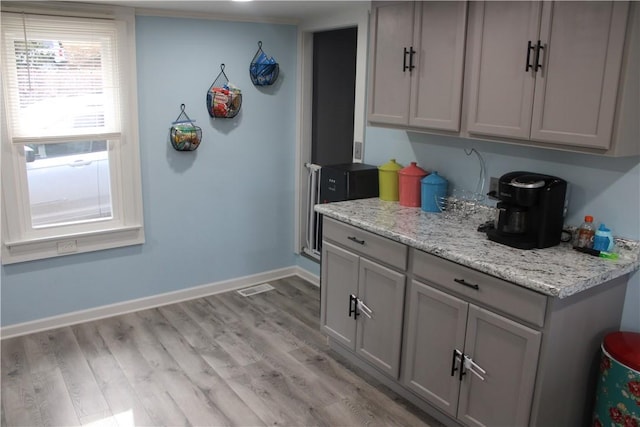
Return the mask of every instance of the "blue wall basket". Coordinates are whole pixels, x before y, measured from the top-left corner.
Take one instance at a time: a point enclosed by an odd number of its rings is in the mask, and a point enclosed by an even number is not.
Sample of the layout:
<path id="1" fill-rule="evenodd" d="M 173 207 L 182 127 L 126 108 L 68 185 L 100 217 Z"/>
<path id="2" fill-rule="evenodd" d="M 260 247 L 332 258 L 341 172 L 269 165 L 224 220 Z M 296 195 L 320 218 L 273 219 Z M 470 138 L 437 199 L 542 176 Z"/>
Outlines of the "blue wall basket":
<path id="1" fill-rule="evenodd" d="M 279 73 L 279 65 L 273 57 L 269 57 L 262 51 L 262 42 L 258 41 L 258 49 L 251 62 L 249 70 L 252 83 L 256 86 L 263 86 L 272 85 L 277 80 Z"/>

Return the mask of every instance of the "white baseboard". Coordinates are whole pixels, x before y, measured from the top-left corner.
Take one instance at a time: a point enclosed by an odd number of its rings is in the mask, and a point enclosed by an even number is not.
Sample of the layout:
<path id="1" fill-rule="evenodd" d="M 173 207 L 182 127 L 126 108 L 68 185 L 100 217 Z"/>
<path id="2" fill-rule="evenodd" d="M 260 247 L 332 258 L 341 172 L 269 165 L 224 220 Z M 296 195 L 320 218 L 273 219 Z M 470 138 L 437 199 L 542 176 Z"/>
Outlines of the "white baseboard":
<path id="1" fill-rule="evenodd" d="M 320 286 L 320 279 L 318 275 L 313 274 L 306 270 L 299 267 L 295 267 L 296 269 L 295 275 L 296 275 L 305 280 L 318 287 Z"/>
<path id="2" fill-rule="evenodd" d="M 27 322 L 7 326 L 0 328 L 0 337 L 4 339 L 81 323 L 175 303 L 242 288 L 295 275 L 319 287 L 319 277 L 297 266 L 292 266 L 247 276 L 222 281 L 138 299 L 63 314 Z"/>

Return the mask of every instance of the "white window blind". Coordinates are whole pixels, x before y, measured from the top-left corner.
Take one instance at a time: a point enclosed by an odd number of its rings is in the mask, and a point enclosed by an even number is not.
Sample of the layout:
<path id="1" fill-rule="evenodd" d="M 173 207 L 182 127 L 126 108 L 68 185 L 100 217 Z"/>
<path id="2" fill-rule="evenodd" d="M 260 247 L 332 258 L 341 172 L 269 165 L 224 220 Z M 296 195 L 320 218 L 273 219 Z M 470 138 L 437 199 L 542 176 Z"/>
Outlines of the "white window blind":
<path id="1" fill-rule="evenodd" d="M 95 139 L 119 139 L 121 130 L 120 109 L 120 89 L 122 78 L 119 65 L 117 32 L 122 29 L 118 21 L 113 20 L 50 16 L 15 13 L 3 13 L 2 17 L 5 70 L 5 82 L 6 94 L 11 100 L 8 111 L 12 143 L 50 142 Z"/>
<path id="2" fill-rule="evenodd" d="M 3 92 L 1 137 L 2 153 L 2 240 L 1 263 L 7 264 L 144 243 L 142 194 L 138 140 L 135 44 L 135 17 L 132 8 L 60 2 L 3 2 L 1 8 L 1 74 Z"/>

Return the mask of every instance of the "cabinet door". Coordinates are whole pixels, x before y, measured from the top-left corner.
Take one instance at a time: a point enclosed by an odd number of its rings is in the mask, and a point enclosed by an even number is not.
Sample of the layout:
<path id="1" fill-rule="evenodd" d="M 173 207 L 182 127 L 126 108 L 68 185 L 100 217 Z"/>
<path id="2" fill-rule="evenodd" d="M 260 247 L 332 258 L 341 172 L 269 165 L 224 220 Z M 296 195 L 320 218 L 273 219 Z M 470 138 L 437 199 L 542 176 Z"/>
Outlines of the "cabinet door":
<path id="1" fill-rule="evenodd" d="M 431 1 L 416 3 L 413 46 L 416 51 L 414 58 L 415 68 L 412 73 L 410 116 L 409 122 L 411 126 L 454 131 L 459 131 L 465 42 L 467 2 L 462 1 Z"/>
<path id="2" fill-rule="evenodd" d="M 467 127 L 470 133 L 529 139 L 530 135 L 532 106 L 535 77 L 533 69 L 526 71 L 526 65 L 529 41 L 537 43 L 541 6 L 542 2 L 471 2 L 469 38 L 470 57 L 471 64 Z M 535 56 L 532 50 L 530 60 L 532 64 Z"/>
<path id="3" fill-rule="evenodd" d="M 397 379 L 399 374 L 402 326 L 404 303 L 405 279 L 404 275 L 361 257 L 359 272 L 358 297 L 372 312 L 369 317 L 363 313 L 358 316 L 356 352 L 383 371 Z"/>
<path id="4" fill-rule="evenodd" d="M 369 97 L 369 121 L 386 124 L 408 124 L 410 91 L 410 77 L 413 71 L 404 70 L 403 64 L 409 65 L 409 55 L 404 56 L 404 49 L 410 49 L 412 45 L 414 18 L 414 2 L 391 2 L 393 3 L 376 5 L 372 11 L 370 41 L 371 39 L 371 56 L 369 80 L 370 84 Z"/>
<path id="5" fill-rule="evenodd" d="M 460 383 L 457 371 L 452 375 L 453 353 L 455 349 L 463 351 L 465 335 L 468 303 L 421 283 L 413 281 L 408 300 L 409 305 L 405 348 L 403 384 L 435 406 L 452 416 L 456 416 Z"/>
<path id="6" fill-rule="evenodd" d="M 467 325 L 467 331 L 464 352 L 487 373 L 481 373 L 483 380 L 468 371 L 464 377 L 461 386 L 458 413 L 458 418 L 467 425 L 482 426 L 528 426 L 541 337 L 541 333 L 496 314 L 470 304 Z"/>
<path id="7" fill-rule="evenodd" d="M 359 257 L 352 253 L 323 240 L 322 255 L 321 284 L 321 327 L 328 335 L 355 351 L 356 322 L 354 316 L 349 317 L 350 294 L 357 295 Z"/>
<path id="8" fill-rule="evenodd" d="M 544 54 L 541 59 L 542 71 L 537 73 L 531 135 L 532 140 L 556 142 L 596 148 L 610 148 L 619 77 L 622 59 L 628 7 L 627 2 L 572 1 L 568 2 L 544 2 L 540 38 L 545 46 Z"/>

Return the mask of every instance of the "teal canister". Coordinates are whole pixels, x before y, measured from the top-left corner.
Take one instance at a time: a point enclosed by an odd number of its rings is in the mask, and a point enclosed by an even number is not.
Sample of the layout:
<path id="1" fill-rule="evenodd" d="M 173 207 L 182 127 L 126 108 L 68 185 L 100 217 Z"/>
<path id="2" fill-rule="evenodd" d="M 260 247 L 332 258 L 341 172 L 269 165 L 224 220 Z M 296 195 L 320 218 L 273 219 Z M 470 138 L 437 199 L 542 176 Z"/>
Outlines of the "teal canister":
<path id="1" fill-rule="evenodd" d="M 441 207 L 447 195 L 448 181 L 444 178 L 438 175 L 436 171 L 421 179 L 421 207 L 423 211 L 430 212 L 440 212 L 442 211 Z"/>

